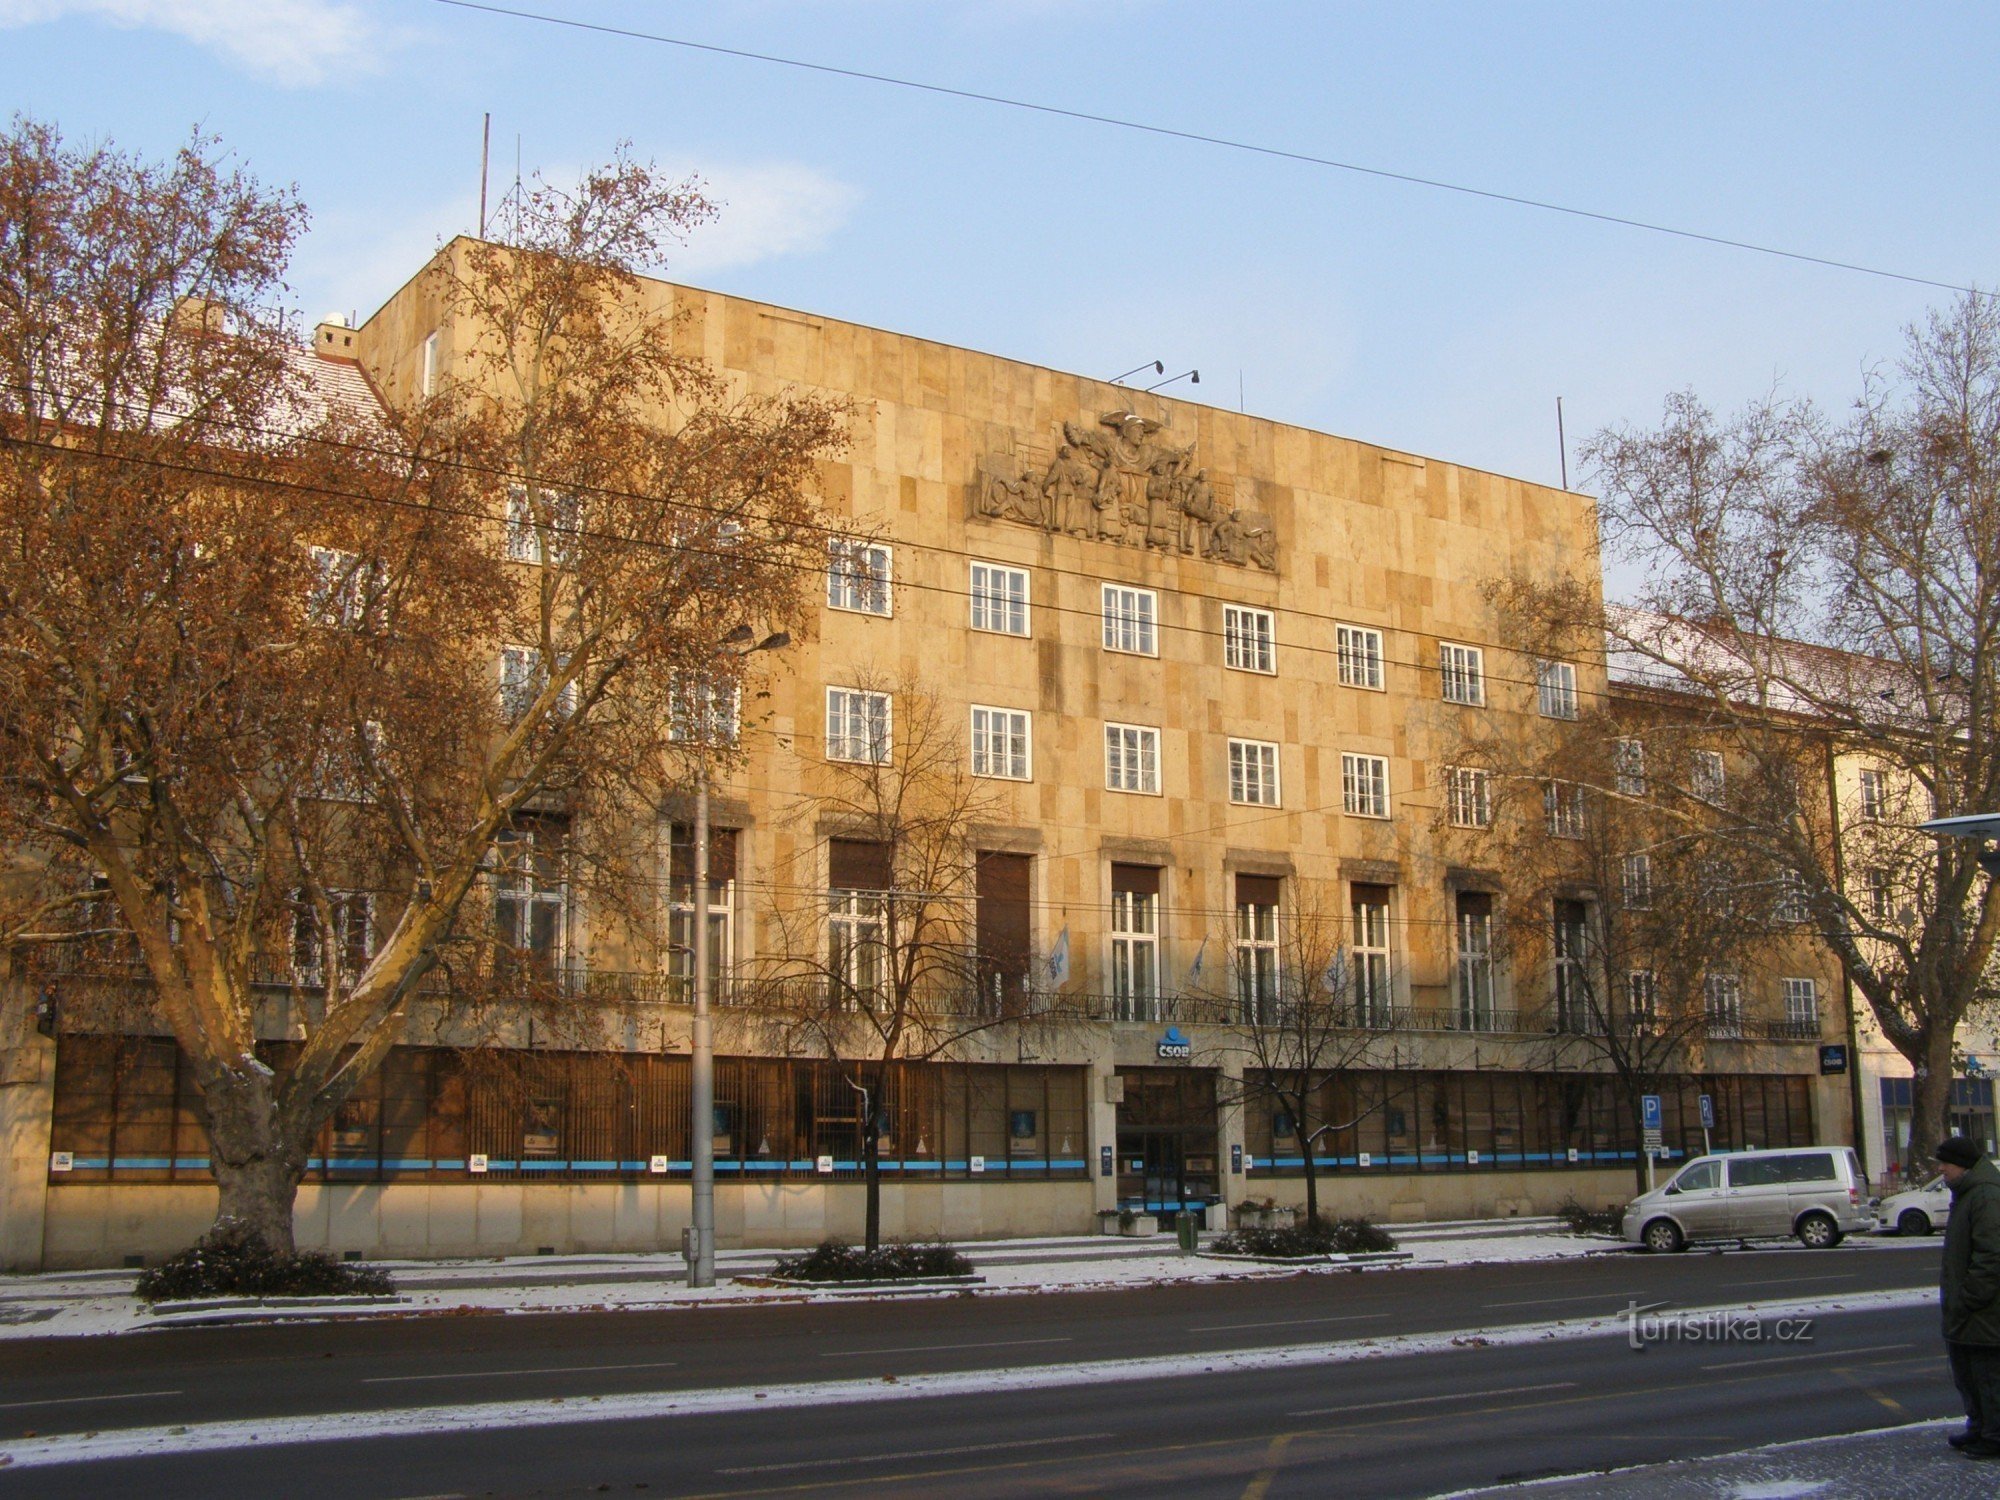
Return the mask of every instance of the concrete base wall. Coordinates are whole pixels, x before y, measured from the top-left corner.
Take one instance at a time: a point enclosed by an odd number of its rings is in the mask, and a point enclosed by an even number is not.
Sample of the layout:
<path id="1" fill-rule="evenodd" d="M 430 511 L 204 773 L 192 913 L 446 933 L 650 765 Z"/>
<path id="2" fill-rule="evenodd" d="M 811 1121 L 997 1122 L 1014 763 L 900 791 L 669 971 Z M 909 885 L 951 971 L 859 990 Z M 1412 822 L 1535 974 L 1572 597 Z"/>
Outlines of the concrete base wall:
<path id="1" fill-rule="evenodd" d="M 1630 1167 L 1563 1171 L 1359 1175 L 1352 1171 L 1322 1174 L 1317 1184 L 1322 1217 L 1365 1217 L 1385 1224 L 1550 1215 L 1569 1198 L 1591 1208 L 1626 1204 L 1636 1193 Z M 1244 1197 L 1273 1199 L 1280 1206 L 1304 1210 L 1306 1181 L 1299 1175 L 1254 1177 L 1242 1191 Z M 1673 1168 L 1665 1167 L 1658 1176 L 1663 1181 Z"/>

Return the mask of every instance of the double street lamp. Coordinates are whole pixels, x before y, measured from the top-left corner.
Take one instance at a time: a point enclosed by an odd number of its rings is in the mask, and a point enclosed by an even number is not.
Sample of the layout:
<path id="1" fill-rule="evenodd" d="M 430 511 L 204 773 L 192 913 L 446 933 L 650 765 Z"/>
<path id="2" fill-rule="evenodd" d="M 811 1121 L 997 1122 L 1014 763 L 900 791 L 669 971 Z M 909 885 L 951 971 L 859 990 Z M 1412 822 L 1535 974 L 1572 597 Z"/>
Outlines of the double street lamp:
<path id="1" fill-rule="evenodd" d="M 711 1287 L 715 1279 L 714 1179 L 714 1054 L 710 986 L 709 916 L 709 775 L 706 751 L 708 726 L 712 718 L 712 700 L 703 704 L 697 723 L 702 752 L 697 758 L 693 864 L 693 1012 L 691 1046 L 691 1223 L 687 1283 L 691 1287 Z M 790 645 L 789 634 L 780 630 L 751 645 L 754 632 L 745 624 L 719 642 L 715 654 L 741 657 Z"/>

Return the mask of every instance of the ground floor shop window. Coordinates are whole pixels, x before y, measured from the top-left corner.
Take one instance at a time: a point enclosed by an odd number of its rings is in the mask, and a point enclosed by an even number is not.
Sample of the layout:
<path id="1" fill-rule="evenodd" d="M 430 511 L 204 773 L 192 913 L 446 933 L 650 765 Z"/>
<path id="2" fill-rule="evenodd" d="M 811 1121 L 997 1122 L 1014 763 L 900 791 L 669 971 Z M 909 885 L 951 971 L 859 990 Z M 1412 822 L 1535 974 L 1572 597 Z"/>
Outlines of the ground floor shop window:
<path id="1" fill-rule="evenodd" d="M 1954 1078 L 1948 1112 L 1948 1131 L 1978 1141 L 1989 1154 L 1995 1150 L 1994 1084 L 1991 1078 Z M 1898 1173 L 1909 1144 L 1913 1103 L 1913 1080 L 1908 1078 L 1881 1078 L 1879 1084 L 1882 1109 L 1882 1162 L 1889 1173 Z"/>

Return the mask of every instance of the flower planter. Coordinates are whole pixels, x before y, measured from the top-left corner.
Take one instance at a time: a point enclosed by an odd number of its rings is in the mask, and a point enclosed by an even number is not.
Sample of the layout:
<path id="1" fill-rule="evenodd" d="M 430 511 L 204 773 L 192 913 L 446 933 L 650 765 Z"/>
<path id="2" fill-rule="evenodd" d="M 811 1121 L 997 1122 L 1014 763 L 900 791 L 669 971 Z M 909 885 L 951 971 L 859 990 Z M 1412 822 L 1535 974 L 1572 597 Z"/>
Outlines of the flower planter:
<path id="1" fill-rule="evenodd" d="M 1127 1237 L 1147 1237 L 1156 1234 L 1158 1229 L 1157 1218 L 1150 1214 L 1140 1214 L 1132 1216 L 1130 1223 L 1120 1222 L 1120 1233 Z"/>

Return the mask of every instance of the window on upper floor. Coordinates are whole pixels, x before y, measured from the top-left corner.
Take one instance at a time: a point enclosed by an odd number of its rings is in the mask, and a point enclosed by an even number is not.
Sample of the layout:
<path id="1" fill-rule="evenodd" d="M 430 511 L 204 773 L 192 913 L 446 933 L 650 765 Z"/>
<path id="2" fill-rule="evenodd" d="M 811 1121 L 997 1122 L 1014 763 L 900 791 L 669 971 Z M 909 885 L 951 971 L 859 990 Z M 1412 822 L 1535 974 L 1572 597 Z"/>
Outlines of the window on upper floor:
<path id="1" fill-rule="evenodd" d="M 1390 817 L 1388 763 L 1385 757 L 1351 753 L 1342 753 L 1343 809 L 1349 815 L 1383 819 Z"/>
<path id="2" fill-rule="evenodd" d="M 1032 780 L 1032 722 L 1030 713 L 1026 711 L 973 704 L 970 711 L 972 773 L 976 776 L 1023 781 Z"/>
<path id="3" fill-rule="evenodd" d="M 1029 635 L 1030 579 L 1028 570 L 975 560 L 970 565 L 970 625 L 975 630 L 1025 637 Z"/>
<path id="4" fill-rule="evenodd" d="M 1861 819 L 1868 821 L 1880 821 L 1887 816 L 1887 780 L 1885 772 L 1875 769 L 1862 769 L 1858 775 L 1858 781 Z"/>
<path id="5" fill-rule="evenodd" d="M 1699 800 L 1710 803 L 1719 802 L 1723 797 L 1726 785 L 1726 775 L 1723 757 L 1718 751 L 1697 750 L 1692 753 L 1690 768 L 1690 792 Z"/>
<path id="6" fill-rule="evenodd" d="M 386 615 L 386 574 L 381 565 L 350 551 L 313 545 L 309 550 L 312 574 L 308 590 L 307 618 L 313 625 L 326 628 L 358 629 L 364 626 L 382 628 Z"/>
<path id="7" fill-rule="evenodd" d="M 1271 611 L 1227 604 L 1224 608 L 1225 666 L 1231 669 L 1266 674 L 1275 673 L 1274 616 Z"/>
<path id="8" fill-rule="evenodd" d="M 1651 858 L 1647 852 L 1625 855 L 1621 863 L 1621 888 L 1624 906 L 1631 909 L 1642 910 L 1651 908 L 1653 895 L 1653 878 Z"/>
<path id="9" fill-rule="evenodd" d="M 550 680 L 540 650 L 533 646 L 510 645 L 502 647 L 500 655 L 499 682 L 503 716 L 510 722 L 518 720 L 532 708 Z M 564 718 L 575 712 L 578 700 L 578 685 L 572 680 L 560 690 L 554 705 L 554 715 Z M 558 671 L 567 665 L 567 658 L 558 658 Z"/>
<path id="10" fill-rule="evenodd" d="M 828 539 L 827 602 L 828 608 L 885 617 L 891 615 L 892 554 L 890 547 L 882 543 L 843 537 L 832 537 Z"/>
<path id="11" fill-rule="evenodd" d="M 892 704 L 888 693 L 830 686 L 826 691 L 825 755 L 828 760 L 861 763 L 886 764 L 891 760 Z"/>
<path id="12" fill-rule="evenodd" d="M 1477 647 L 1446 642 L 1440 644 L 1441 693 L 1444 701 L 1467 706 L 1483 707 L 1486 703 L 1483 664 L 1483 651 Z"/>
<path id="13" fill-rule="evenodd" d="M 1109 790 L 1158 795 L 1160 791 L 1160 730 L 1155 727 L 1109 723 L 1105 725 L 1106 785 Z"/>
<path id="14" fill-rule="evenodd" d="M 669 739 L 675 742 L 723 746 L 734 745 L 738 740 L 740 724 L 740 687 L 734 682 L 718 682 L 683 672 L 674 675 L 669 688 Z"/>
<path id="15" fill-rule="evenodd" d="M 522 486 L 509 486 L 506 498 L 505 531 L 505 555 L 509 561 L 533 565 L 563 566 L 575 559 L 582 512 L 579 497 Z"/>
<path id="16" fill-rule="evenodd" d="M 1382 631 L 1373 628 L 1342 624 L 1336 626 L 1336 638 L 1339 680 L 1342 685 L 1378 691 L 1384 688 Z"/>
<path id="17" fill-rule="evenodd" d="M 1631 797 L 1643 797 L 1647 791 L 1645 743 L 1638 738 L 1618 738 L 1613 747 L 1613 765 L 1615 789 L 1621 795 Z"/>
<path id="18" fill-rule="evenodd" d="M 1541 660 L 1537 662 L 1537 708 L 1541 717 L 1572 720 L 1578 717 L 1579 705 L 1575 665 L 1563 661 Z"/>
<path id="19" fill-rule="evenodd" d="M 1239 804 L 1274 807 L 1280 806 L 1278 748 L 1275 743 L 1231 738 L 1228 742 L 1230 802 Z"/>
<path id="20" fill-rule="evenodd" d="M 1470 767 L 1452 767 L 1445 770 L 1448 815 L 1451 825 L 1458 828 L 1481 829 L 1490 828 L 1492 821 L 1491 773 L 1487 769 Z"/>
<path id="21" fill-rule="evenodd" d="M 1154 656 L 1158 654 L 1157 628 L 1158 602 L 1155 591 L 1107 583 L 1102 586 L 1103 645 L 1105 649 L 1126 653 Z"/>
<path id="22" fill-rule="evenodd" d="M 1552 837 L 1576 839 L 1583 837 L 1585 825 L 1585 815 L 1582 788 L 1572 783 L 1552 781 L 1544 787 L 1545 816 L 1547 831 Z"/>

